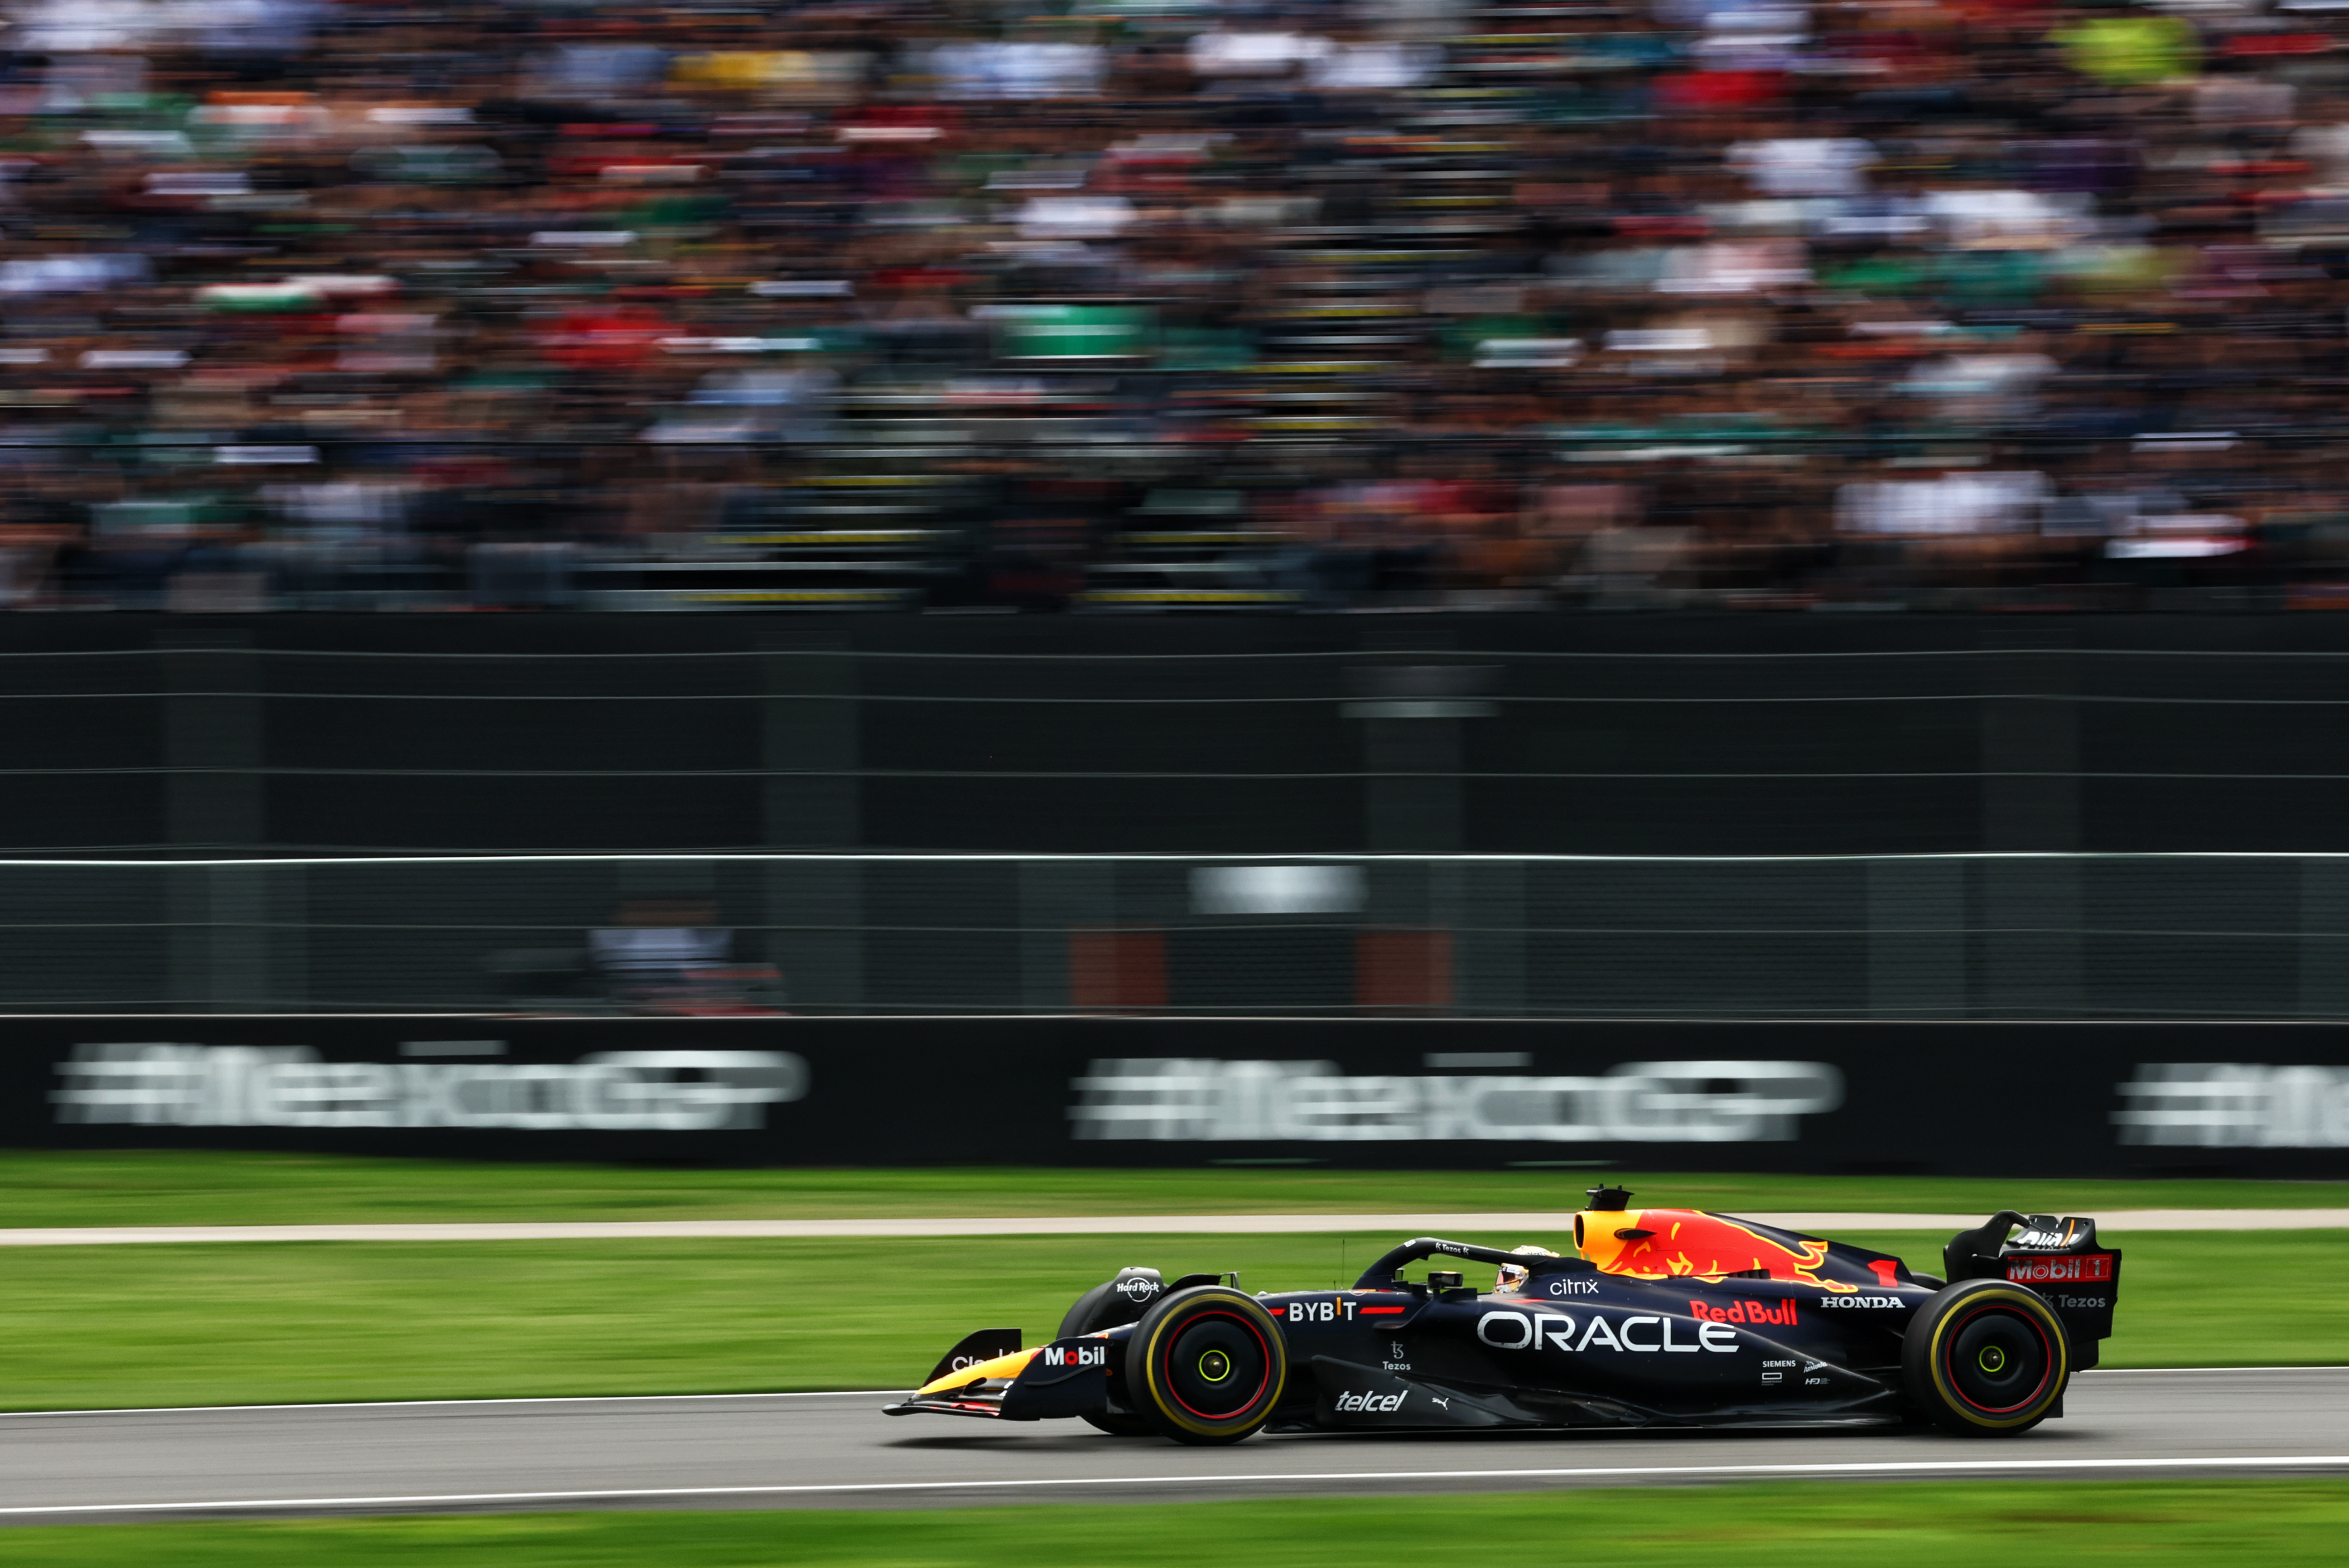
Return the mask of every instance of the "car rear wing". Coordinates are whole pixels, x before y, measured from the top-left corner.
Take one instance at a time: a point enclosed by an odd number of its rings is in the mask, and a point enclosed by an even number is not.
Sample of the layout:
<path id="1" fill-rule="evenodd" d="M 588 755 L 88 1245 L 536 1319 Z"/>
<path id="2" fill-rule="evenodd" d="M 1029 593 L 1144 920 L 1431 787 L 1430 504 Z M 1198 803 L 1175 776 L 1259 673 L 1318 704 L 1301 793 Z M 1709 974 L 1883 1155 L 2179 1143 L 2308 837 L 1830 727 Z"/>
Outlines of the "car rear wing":
<path id="1" fill-rule="evenodd" d="M 2111 1334 L 2122 1253 L 2100 1243 L 2095 1219 L 2028 1214 L 2003 1210 L 1977 1229 L 1958 1232 L 1944 1249 L 1944 1262 L 1950 1282 L 1969 1279 L 2002 1279 L 2040 1293 L 2064 1324 L 2076 1368 L 2097 1366 L 2101 1341 Z"/>

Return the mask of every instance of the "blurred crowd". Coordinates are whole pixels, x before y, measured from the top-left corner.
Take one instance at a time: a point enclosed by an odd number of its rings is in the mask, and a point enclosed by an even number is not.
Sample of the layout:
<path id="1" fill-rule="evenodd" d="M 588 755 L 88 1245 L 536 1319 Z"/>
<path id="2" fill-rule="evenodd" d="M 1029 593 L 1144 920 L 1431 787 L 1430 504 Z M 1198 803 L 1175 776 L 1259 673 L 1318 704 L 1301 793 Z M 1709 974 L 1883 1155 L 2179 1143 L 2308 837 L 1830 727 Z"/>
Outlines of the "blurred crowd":
<path id="1" fill-rule="evenodd" d="M 185 610 L 843 607 L 945 609 L 1482 607 L 2305 607 L 2349 602 L 2349 0 L 2166 0 L 2155 6 L 2006 0 L 1632 0 L 1629 3 L 848 0 L 564 4 L 558 0 L 18 0 L 0 49 L 0 603 Z"/>

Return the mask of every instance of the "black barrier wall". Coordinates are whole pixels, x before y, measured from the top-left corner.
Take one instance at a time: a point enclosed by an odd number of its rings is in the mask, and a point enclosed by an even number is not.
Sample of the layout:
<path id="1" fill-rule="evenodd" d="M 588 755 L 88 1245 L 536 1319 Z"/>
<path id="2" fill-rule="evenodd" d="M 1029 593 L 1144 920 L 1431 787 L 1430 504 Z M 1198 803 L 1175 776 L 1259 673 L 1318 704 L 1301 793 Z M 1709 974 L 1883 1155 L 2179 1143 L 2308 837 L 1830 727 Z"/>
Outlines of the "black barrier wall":
<path id="1" fill-rule="evenodd" d="M 1279 1161 L 1366 1167 L 1622 1168 L 2082 1176 L 2185 1173 L 2349 1177 L 2349 1026 L 2189 1024 L 1587 1023 L 1068 1018 L 543 1020 L 446 1016 L 44 1018 L 11 1021 L 0 1054 L 0 1139 L 12 1146 L 225 1147 L 481 1158 L 685 1161 L 742 1165 L 982 1163 L 1164 1166 Z"/>

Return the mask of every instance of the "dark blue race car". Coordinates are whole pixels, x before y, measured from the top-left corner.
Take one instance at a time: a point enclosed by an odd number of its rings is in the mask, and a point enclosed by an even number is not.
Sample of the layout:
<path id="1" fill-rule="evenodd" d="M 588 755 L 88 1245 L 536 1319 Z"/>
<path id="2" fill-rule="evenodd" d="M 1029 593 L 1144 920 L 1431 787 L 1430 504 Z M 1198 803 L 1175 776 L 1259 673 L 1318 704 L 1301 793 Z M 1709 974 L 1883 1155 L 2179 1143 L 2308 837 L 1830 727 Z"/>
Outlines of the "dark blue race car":
<path id="1" fill-rule="evenodd" d="M 2099 1244 L 2094 1220 L 2002 1213 L 1953 1238 L 1943 1252 L 1947 1279 L 1913 1272 L 1898 1258 L 1722 1215 L 1682 1210 L 1630 1210 L 1621 1189 L 1598 1189 L 1573 1224 L 1577 1258 L 1419 1238 L 1386 1252 L 1348 1290 L 1245 1294 L 1229 1275 L 1188 1275 L 1166 1283 L 1154 1268 L 1129 1268 L 1077 1298 L 1050 1345 L 1022 1350 L 1018 1329 L 969 1334 L 891 1415 L 926 1413 L 1019 1420 L 1077 1417 L 1109 1433 L 1206 1444 L 1237 1441 L 1259 1430 L 1892 1424 L 1928 1420 L 1955 1433 L 2012 1436 L 2060 1414 L 2070 1374 L 2093 1365 L 2112 1324 L 2121 1253 Z M 1412 1265 L 1458 1259 L 1496 1266 L 1495 1288 L 1481 1293 L 1445 1266 L 1405 1277 Z"/>

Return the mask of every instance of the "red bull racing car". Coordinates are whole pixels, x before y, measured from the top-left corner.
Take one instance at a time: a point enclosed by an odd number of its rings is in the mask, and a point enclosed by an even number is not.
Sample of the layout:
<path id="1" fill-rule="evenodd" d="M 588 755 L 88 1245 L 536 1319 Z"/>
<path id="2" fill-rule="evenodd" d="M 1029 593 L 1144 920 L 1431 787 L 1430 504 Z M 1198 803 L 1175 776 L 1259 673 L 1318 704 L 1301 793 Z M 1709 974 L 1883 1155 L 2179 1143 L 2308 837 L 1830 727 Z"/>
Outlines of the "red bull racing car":
<path id="1" fill-rule="evenodd" d="M 925 1413 L 1020 1420 L 1078 1417 L 1113 1435 L 1158 1435 L 1192 1445 L 1236 1442 L 1267 1427 L 1286 1430 L 1933 1423 L 1961 1435 L 2013 1436 L 2060 1414 L 2070 1374 L 2094 1365 L 2112 1324 L 2121 1253 L 2099 1244 L 2093 1220 L 2001 1212 L 1947 1244 L 1944 1279 L 1915 1272 L 1890 1256 L 1722 1215 L 1678 1209 L 1630 1210 L 1623 1189 L 1597 1189 L 1573 1225 L 1578 1258 L 1420 1238 L 1390 1250 L 1349 1289 L 1246 1294 L 1228 1275 L 1188 1275 L 1167 1283 L 1154 1269 L 1131 1267 L 1079 1297 L 1049 1345 L 1022 1350 L 1019 1330 L 985 1330 L 964 1338 L 893 1415 Z M 1495 1289 L 1478 1293 L 1454 1269 L 1405 1270 L 1453 1259 L 1496 1265 Z"/>

